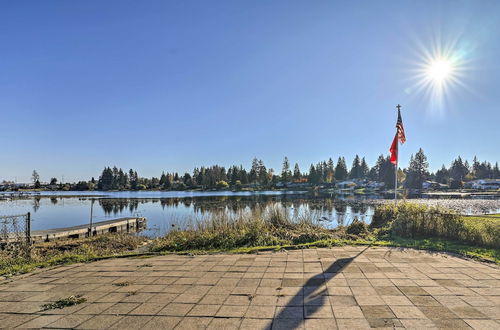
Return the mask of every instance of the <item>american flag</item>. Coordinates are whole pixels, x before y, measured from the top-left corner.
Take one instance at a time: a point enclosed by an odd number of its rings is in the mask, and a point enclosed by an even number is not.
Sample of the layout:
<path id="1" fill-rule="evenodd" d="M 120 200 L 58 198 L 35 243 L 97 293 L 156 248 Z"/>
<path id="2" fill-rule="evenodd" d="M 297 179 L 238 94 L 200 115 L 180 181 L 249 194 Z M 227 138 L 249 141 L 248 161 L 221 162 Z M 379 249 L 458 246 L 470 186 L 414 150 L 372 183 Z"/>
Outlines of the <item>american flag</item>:
<path id="1" fill-rule="evenodd" d="M 398 142 L 402 143 L 401 144 L 405 143 L 406 139 L 402 120 L 400 110 L 401 106 L 398 104 L 397 108 L 398 110 L 398 117 L 396 125 L 397 130 L 390 148 L 391 157 L 390 158 L 391 163 L 395 164 L 396 165 L 398 161 Z"/>
<path id="2" fill-rule="evenodd" d="M 404 144 L 406 140 L 405 133 L 402 120 L 400 110 L 398 105 L 398 117 L 396 125 L 398 139 L 401 144 Z"/>

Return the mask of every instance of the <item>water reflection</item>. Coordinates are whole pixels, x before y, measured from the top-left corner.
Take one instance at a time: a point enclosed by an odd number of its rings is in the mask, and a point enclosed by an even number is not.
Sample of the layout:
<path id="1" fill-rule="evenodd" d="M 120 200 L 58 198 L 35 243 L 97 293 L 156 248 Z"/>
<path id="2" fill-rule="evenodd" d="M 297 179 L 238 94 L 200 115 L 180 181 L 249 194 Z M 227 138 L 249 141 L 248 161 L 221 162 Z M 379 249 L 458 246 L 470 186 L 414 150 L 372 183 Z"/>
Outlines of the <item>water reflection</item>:
<path id="1" fill-rule="evenodd" d="M 33 200 L 33 212 L 35 212 L 36 213 L 40 207 L 40 200 L 41 198 L 39 197 L 35 197 Z"/>
<path id="2" fill-rule="evenodd" d="M 195 222 L 210 216 L 224 214 L 230 217 L 235 217 L 240 214 L 248 212 L 252 213 L 257 211 L 265 212 L 271 208 L 280 207 L 286 209 L 291 219 L 297 221 L 306 218 L 319 222 L 330 228 L 347 225 L 356 217 L 369 223 L 373 214 L 373 208 L 366 204 L 356 203 L 328 198 L 310 197 L 302 195 L 290 196 L 264 196 L 233 196 L 170 198 L 153 199 L 143 198 L 104 198 L 98 199 L 99 204 L 106 215 L 120 216 L 125 213 L 142 215 L 146 210 L 160 206 L 163 212 L 171 213 L 169 220 L 174 226 L 182 227 L 189 223 Z"/>
<path id="3" fill-rule="evenodd" d="M 115 195 L 107 196 L 35 196 L 0 200 L 0 215 L 21 214 L 32 211 L 32 226 L 34 230 L 66 227 L 88 223 L 91 212 L 91 204 L 94 203 L 92 217 L 95 222 L 123 217 L 138 216 L 147 217 L 149 230 L 144 233 L 151 236 L 162 235 L 174 227 L 184 227 L 191 223 L 196 223 L 214 215 L 218 216 L 222 214 L 231 217 L 250 212 L 265 212 L 271 208 L 282 207 L 286 210 L 292 220 L 300 220 L 304 218 L 308 218 L 318 222 L 328 228 L 349 225 L 355 217 L 369 224 L 372 218 L 376 201 L 334 196 L 321 197 L 304 194 L 245 194 L 247 195 L 191 196 L 156 197 L 140 198 Z M 460 207 L 459 211 L 465 207 L 469 210 L 477 210 L 483 213 L 489 210 L 500 210 L 500 201 L 487 201 L 467 200 L 453 201 L 415 200 L 433 205 Z"/>

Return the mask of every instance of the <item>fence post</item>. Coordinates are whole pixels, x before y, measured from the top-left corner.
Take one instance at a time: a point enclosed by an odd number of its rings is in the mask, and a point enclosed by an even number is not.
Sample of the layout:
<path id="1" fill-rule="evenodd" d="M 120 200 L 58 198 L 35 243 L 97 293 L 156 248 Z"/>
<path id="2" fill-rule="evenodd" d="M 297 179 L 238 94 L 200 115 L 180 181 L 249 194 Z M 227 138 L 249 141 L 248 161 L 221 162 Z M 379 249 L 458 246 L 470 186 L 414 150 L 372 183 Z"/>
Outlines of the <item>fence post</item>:
<path id="1" fill-rule="evenodd" d="M 31 245 L 31 215 L 29 211 L 26 216 L 26 228 L 25 233 L 26 231 L 26 236 L 27 244 L 30 245 Z"/>

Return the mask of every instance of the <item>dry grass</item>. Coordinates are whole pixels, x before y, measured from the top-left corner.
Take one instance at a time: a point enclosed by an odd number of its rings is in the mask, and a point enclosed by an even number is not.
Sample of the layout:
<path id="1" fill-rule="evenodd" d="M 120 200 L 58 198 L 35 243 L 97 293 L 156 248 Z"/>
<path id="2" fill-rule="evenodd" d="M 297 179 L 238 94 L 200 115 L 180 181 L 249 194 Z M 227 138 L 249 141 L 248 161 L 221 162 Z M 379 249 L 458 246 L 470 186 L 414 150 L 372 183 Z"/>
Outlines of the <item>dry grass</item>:
<path id="1" fill-rule="evenodd" d="M 173 251 L 196 250 L 229 249 L 243 247 L 297 244 L 311 242 L 326 239 L 338 238 L 345 235 L 345 231 L 342 227 L 334 230 L 327 229 L 318 224 L 308 213 L 292 220 L 284 207 L 277 206 L 272 208 L 259 209 L 249 212 L 241 212 L 234 217 L 226 212 L 221 212 L 201 221 L 194 223 L 188 228 L 184 230 L 173 230 L 164 237 L 156 240 L 152 251 Z"/>
<path id="2" fill-rule="evenodd" d="M 446 209 L 407 202 L 396 205 L 384 205 L 376 208 L 372 223 L 372 228 L 381 228 L 392 235 L 408 238 L 427 238 L 431 237 L 444 238 L 479 246 L 498 248 L 500 247 L 500 218 L 492 216 L 463 216 L 453 211 Z"/>
<path id="3" fill-rule="evenodd" d="M 100 257 L 122 254 L 134 250 L 143 244 L 147 239 L 140 236 L 134 236 L 126 234 L 107 234 L 89 238 L 63 240 L 45 243 L 39 243 L 33 246 L 29 257 L 16 255 L 9 253 L 0 251 L 0 275 L 10 275 L 18 273 L 25 273 L 37 268 L 69 263 L 90 261 Z"/>

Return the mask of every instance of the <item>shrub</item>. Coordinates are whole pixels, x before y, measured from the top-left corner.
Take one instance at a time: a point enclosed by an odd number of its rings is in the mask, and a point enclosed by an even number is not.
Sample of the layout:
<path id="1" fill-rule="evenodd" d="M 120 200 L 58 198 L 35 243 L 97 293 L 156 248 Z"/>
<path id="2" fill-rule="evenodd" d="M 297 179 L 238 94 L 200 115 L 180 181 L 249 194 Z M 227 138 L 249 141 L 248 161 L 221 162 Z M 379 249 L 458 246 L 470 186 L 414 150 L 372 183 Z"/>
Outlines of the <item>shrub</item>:
<path id="1" fill-rule="evenodd" d="M 242 184 L 240 180 L 236 180 L 235 184 L 234 185 L 235 190 L 241 190 L 242 188 Z"/>
<path id="2" fill-rule="evenodd" d="M 284 207 L 273 207 L 261 210 L 257 209 L 253 211 L 232 216 L 225 212 L 214 214 L 184 230 L 177 230 L 169 232 L 163 237 L 156 240 L 152 251 L 216 250 L 236 248 L 307 243 L 325 239 L 338 237 L 338 231 L 326 229 L 314 223 L 310 215 L 297 219 L 291 219 Z"/>
<path id="3" fill-rule="evenodd" d="M 219 189 L 226 189 L 230 186 L 229 185 L 226 181 L 221 180 L 221 181 L 216 182 L 216 188 Z"/>
<path id="4" fill-rule="evenodd" d="M 375 210 L 370 227 L 373 228 L 380 228 L 386 226 L 386 225 L 394 220 L 396 216 L 398 209 L 395 205 L 389 204 L 384 204 L 376 207 Z"/>
<path id="5" fill-rule="evenodd" d="M 469 217 L 460 215 L 450 210 L 437 207 L 430 207 L 425 205 L 404 202 L 397 205 L 385 205 L 377 207 L 375 211 L 371 227 L 376 228 L 382 228 L 394 235 L 407 238 L 426 237 L 436 237 L 445 238 L 482 246 L 500 247 L 500 220 L 482 217 Z"/>
<path id="6" fill-rule="evenodd" d="M 362 221 L 361 221 L 357 218 L 355 218 L 347 228 L 346 230 L 347 234 L 361 236 L 368 234 L 368 225 Z"/>

